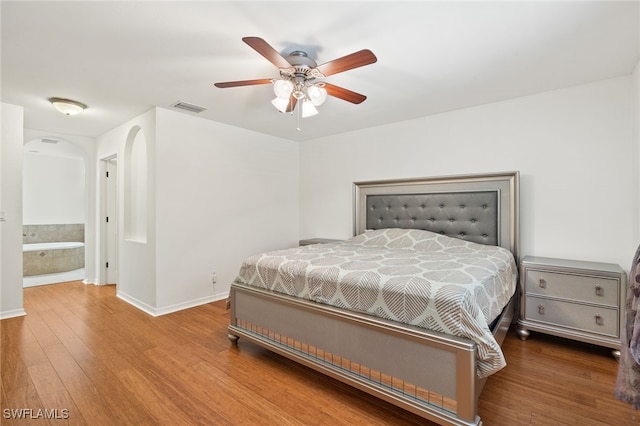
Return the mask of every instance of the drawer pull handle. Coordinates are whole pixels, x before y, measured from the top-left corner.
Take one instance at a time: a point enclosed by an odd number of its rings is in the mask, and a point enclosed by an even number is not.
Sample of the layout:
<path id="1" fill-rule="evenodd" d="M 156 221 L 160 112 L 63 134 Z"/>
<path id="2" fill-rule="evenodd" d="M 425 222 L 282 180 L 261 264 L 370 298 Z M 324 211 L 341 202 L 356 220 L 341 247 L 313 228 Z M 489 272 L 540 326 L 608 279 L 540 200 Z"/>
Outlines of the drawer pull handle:
<path id="1" fill-rule="evenodd" d="M 538 310 L 539 314 L 544 315 L 545 311 L 545 309 L 544 305 L 540 304 L 539 306 L 538 304 Z"/>
<path id="2" fill-rule="evenodd" d="M 596 285 L 595 288 L 595 295 L 598 296 L 602 296 L 604 295 L 604 291 L 602 286 L 598 285 Z"/>
<path id="3" fill-rule="evenodd" d="M 604 325 L 603 324 L 603 319 L 601 315 L 600 314 L 596 314 L 595 317 L 595 323 L 600 326 Z"/>
<path id="4" fill-rule="evenodd" d="M 539 287 L 542 288 L 546 288 L 547 284 L 546 280 L 544 278 L 540 278 L 539 281 Z"/>

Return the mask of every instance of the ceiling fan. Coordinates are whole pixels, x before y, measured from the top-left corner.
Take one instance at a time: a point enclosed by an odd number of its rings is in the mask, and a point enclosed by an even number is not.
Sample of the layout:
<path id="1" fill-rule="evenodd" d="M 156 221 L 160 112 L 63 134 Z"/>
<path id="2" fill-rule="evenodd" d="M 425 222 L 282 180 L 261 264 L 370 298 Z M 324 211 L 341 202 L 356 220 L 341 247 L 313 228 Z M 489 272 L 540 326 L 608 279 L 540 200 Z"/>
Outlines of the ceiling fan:
<path id="1" fill-rule="evenodd" d="M 276 97 L 271 103 L 282 112 L 290 112 L 294 110 L 298 102 L 302 102 L 300 116 L 307 117 L 319 113 L 315 107 L 321 105 L 329 95 L 356 104 L 363 102 L 366 96 L 321 80 L 328 76 L 377 62 L 376 56 L 368 49 L 361 50 L 326 63 L 319 65 L 303 51 L 297 50 L 284 57 L 264 40 L 258 37 L 243 37 L 243 41 L 277 67 L 280 73 L 280 79 L 271 78 L 214 83 L 215 87 L 222 88 L 268 84 L 273 84 Z"/>

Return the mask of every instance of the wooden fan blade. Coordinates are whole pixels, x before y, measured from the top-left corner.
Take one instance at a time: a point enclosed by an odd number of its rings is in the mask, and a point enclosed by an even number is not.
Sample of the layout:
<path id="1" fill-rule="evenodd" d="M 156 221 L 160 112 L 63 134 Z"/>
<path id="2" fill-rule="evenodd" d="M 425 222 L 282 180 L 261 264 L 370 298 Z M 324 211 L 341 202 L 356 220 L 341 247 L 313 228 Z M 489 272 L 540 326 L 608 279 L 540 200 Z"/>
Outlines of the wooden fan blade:
<path id="1" fill-rule="evenodd" d="M 258 85 L 265 84 L 269 84 L 273 81 L 270 79 L 256 79 L 252 80 L 234 81 L 229 82 L 225 82 L 215 83 L 214 86 L 221 88 L 237 87 L 241 86 Z"/>
<path id="2" fill-rule="evenodd" d="M 258 37 L 243 37 L 242 40 L 260 54 L 268 60 L 278 68 L 290 68 L 291 64 L 278 52 L 264 40 Z"/>
<path id="3" fill-rule="evenodd" d="M 291 95 L 290 98 L 289 103 L 287 107 L 286 112 L 290 112 L 294 110 L 296 106 L 298 99 Z"/>
<path id="4" fill-rule="evenodd" d="M 326 63 L 319 65 L 316 69 L 326 76 L 328 76 L 356 68 L 377 62 L 377 58 L 369 49 L 365 49 L 351 54 Z"/>
<path id="5" fill-rule="evenodd" d="M 335 85 L 326 82 L 324 87 L 326 90 L 328 95 L 339 98 L 346 101 L 356 104 L 359 104 L 366 100 L 366 96 Z"/>

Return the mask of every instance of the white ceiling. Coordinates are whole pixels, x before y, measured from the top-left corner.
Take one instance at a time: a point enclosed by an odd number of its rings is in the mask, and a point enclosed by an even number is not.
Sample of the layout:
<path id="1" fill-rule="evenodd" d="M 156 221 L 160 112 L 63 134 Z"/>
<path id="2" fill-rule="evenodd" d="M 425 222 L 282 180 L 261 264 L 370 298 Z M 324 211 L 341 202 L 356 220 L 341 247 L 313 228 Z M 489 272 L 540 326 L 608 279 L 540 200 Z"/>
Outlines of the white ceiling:
<path id="1" fill-rule="evenodd" d="M 305 140 L 584 83 L 631 74 L 640 54 L 640 13 L 637 1 L 573 2 L 546 1 L 450 2 L 310 1 L 282 2 L 263 1 L 63 2 L 31 2 L 1 1 L 2 102 L 25 106 L 25 128 L 72 135 L 97 136 L 154 107 L 167 108 L 179 100 L 208 108 L 200 117 L 291 140 Z M 259 36 L 284 55 L 302 49 L 321 64 L 365 48 L 372 50 L 378 58 L 377 63 L 328 77 L 327 81 L 369 97 L 358 106 L 330 96 L 315 117 L 301 119 L 301 131 L 296 131 L 297 115 L 281 114 L 269 103 L 274 96 L 270 85 L 215 89 L 213 82 L 278 77 L 277 68 L 240 40 L 245 36 Z M 90 105 L 83 114 L 71 117 L 58 114 L 46 100 L 54 96 L 74 99 Z"/>

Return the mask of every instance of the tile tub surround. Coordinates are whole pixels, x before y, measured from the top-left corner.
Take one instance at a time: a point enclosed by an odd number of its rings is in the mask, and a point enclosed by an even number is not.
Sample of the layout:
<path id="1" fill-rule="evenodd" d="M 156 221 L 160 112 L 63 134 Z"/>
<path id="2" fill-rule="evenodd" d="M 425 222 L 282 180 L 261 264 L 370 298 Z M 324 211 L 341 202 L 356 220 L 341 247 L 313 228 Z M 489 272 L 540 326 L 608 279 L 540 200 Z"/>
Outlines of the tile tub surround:
<path id="1" fill-rule="evenodd" d="M 33 276 L 71 271 L 84 268 L 84 246 L 72 248 L 46 249 L 23 252 L 23 276 Z M 84 224 L 47 224 L 43 225 L 23 225 L 23 244 L 70 242 L 84 242 Z"/>
<path id="2" fill-rule="evenodd" d="M 71 271 L 78 269 L 84 268 L 84 245 L 78 247 L 68 248 L 48 249 L 44 248 L 39 250 L 23 251 L 23 276 L 31 276 Z"/>
<path id="3" fill-rule="evenodd" d="M 23 244 L 39 243 L 46 242 L 84 242 L 84 224 L 48 224 L 46 225 L 23 225 Z"/>

